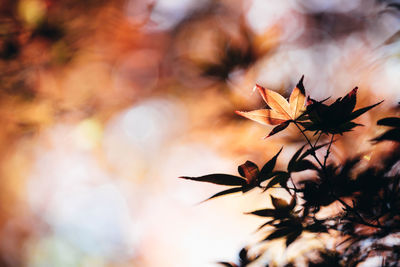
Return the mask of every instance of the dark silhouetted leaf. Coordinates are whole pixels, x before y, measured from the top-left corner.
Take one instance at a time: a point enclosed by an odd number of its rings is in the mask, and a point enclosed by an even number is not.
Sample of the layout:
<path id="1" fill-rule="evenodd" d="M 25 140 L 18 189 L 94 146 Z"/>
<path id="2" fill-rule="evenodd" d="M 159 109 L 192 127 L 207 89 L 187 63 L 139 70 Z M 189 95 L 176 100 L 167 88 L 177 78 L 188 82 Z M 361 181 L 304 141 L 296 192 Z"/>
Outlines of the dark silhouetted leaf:
<path id="1" fill-rule="evenodd" d="M 242 248 L 240 252 L 239 253 L 239 258 L 243 266 L 243 264 L 246 264 L 250 262 L 250 261 L 248 257 L 248 250 L 246 248 Z"/>
<path id="2" fill-rule="evenodd" d="M 291 121 L 286 121 L 282 123 L 272 129 L 271 132 L 264 138 L 267 138 L 281 131 L 282 131 L 288 127 Z"/>
<path id="3" fill-rule="evenodd" d="M 242 185 L 247 183 L 246 179 L 242 178 L 242 177 L 225 174 L 209 174 L 211 175 L 207 175 L 198 177 L 189 177 L 185 176 L 179 177 L 179 178 L 192 180 L 202 182 L 207 182 L 222 185 Z"/>
<path id="4" fill-rule="evenodd" d="M 300 149 L 298 149 L 294 155 L 293 155 L 288 164 L 288 171 L 291 172 L 295 167 L 296 162 L 301 153 L 305 146 L 304 144 Z"/>
<path id="5" fill-rule="evenodd" d="M 217 264 L 228 267 L 238 267 L 238 265 L 234 264 L 236 263 L 224 262 L 217 262 Z"/>
<path id="6" fill-rule="evenodd" d="M 375 142 L 388 141 L 393 141 L 400 142 L 400 128 L 396 128 L 387 131 L 381 135 L 373 139 L 371 140 Z"/>
<path id="7" fill-rule="evenodd" d="M 262 168 L 260 172 L 259 177 L 260 182 L 262 182 L 274 176 L 272 172 L 276 164 L 277 159 L 283 148 L 281 148 L 276 155 L 267 162 Z"/>
<path id="8" fill-rule="evenodd" d="M 260 209 L 262 210 L 258 210 L 251 212 L 245 214 L 250 214 L 259 216 L 264 217 L 274 217 L 275 213 L 275 210 L 273 209 Z"/>
<path id="9" fill-rule="evenodd" d="M 396 117 L 389 117 L 381 119 L 377 122 L 377 125 L 387 126 L 400 128 L 400 118 Z"/>
<path id="10" fill-rule="evenodd" d="M 270 195 L 273 206 L 277 209 L 285 209 L 289 206 L 287 202 L 283 199 L 274 197 L 271 195 Z"/>
<path id="11" fill-rule="evenodd" d="M 265 190 L 266 190 L 272 187 L 277 184 L 286 184 L 290 176 L 288 173 L 284 172 L 281 172 L 278 174 L 272 179 L 270 181 L 266 187 Z"/>
<path id="12" fill-rule="evenodd" d="M 335 130 L 331 130 L 331 133 L 334 134 L 343 134 L 344 132 L 348 132 L 352 130 L 354 128 L 358 126 L 362 126 L 364 125 L 352 122 L 346 122 L 342 124 L 338 126 L 339 127 Z"/>
<path id="13" fill-rule="evenodd" d="M 358 87 L 356 87 L 351 91 L 344 97 L 339 101 L 336 102 L 340 102 L 341 111 L 343 114 L 347 114 L 352 112 L 355 107 L 356 103 L 356 98 Z"/>
<path id="14" fill-rule="evenodd" d="M 378 121 L 377 124 L 380 125 L 384 126 L 395 127 L 394 129 L 391 129 L 387 131 L 379 136 L 371 140 L 372 141 L 376 142 L 387 141 L 393 141 L 400 142 L 400 118 L 396 117 L 387 117 L 389 118 L 384 118 Z"/>
<path id="15" fill-rule="evenodd" d="M 316 170 L 317 168 L 312 162 L 306 159 L 305 159 L 295 162 L 294 167 L 293 165 L 290 171 L 293 172 L 300 172 L 306 170 Z"/>
<path id="16" fill-rule="evenodd" d="M 276 230 L 267 236 L 264 240 L 264 241 L 277 239 L 285 236 L 292 232 L 292 229 L 290 228 L 281 228 Z"/>
<path id="17" fill-rule="evenodd" d="M 288 208 L 289 210 L 293 210 L 295 207 L 297 202 L 296 200 L 296 196 L 293 196 L 290 202 L 289 203 Z"/>
<path id="18" fill-rule="evenodd" d="M 328 232 L 327 229 L 328 228 L 324 225 L 323 225 L 321 221 L 316 221 L 312 224 L 307 226 L 304 230 L 315 233 L 324 233 Z"/>
<path id="19" fill-rule="evenodd" d="M 257 231 L 261 230 L 263 228 L 268 225 L 270 225 L 276 221 L 276 219 L 275 219 L 268 221 L 257 228 Z"/>
<path id="20" fill-rule="evenodd" d="M 295 241 L 302 233 L 302 229 L 301 228 L 287 235 L 286 242 L 285 241 L 286 247 L 287 247 Z"/>
<path id="21" fill-rule="evenodd" d="M 349 118 L 349 120 L 352 120 L 360 116 L 371 109 L 375 107 L 383 102 L 383 100 L 375 104 L 362 108 L 359 109 L 352 112 Z"/>
<path id="22" fill-rule="evenodd" d="M 311 155 L 318 150 L 323 147 L 329 144 L 329 142 L 322 144 L 314 147 L 314 149 L 312 148 L 307 149 L 299 158 L 299 160 L 301 160 L 310 155 Z"/>
<path id="23" fill-rule="evenodd" d="M 322 101 L 316 101 L 310 98 L 307 99 L 308 105 L 305 112 L 308 116 L 310 122 L 300 122 L 306 131 L 314 131 L 316 135 L 318 132 L 336 134 L 342 134 L 353 129 L 355 127 L 360 125 L 351 121 L 356 118 L 381 103 L 382 102 L 376 103 L 376 104 L 353 111 L 356 101 L 357 88 L 355 88 L 343 98 L 338 98 L 333 104 L 329 105 L 323 104 Z"/>
<path id="24" fill-rule="evenodd" d="M 207 199 L 202 202 L 204 202 L 214 198 L 219 197 L 221 196 L 230 194 L 242 191 L 242 187 L 233 187 L 235 188 L 231 188 L 220 192 L 215 194 Z"/>

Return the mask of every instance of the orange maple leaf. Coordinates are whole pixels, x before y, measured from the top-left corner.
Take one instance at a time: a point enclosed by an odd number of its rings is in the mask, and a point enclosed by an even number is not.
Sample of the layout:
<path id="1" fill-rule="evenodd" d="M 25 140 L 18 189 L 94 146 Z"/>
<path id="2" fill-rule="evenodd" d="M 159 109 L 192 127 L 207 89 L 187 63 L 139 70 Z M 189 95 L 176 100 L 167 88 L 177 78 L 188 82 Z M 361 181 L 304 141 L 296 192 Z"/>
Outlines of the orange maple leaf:
<path id="1" fill-rule="evenodd" d="M 286 125 L 288 121 L 295 121 L 305 110 L 305 90 L 303 84 L 304 75 L 302 77 L 296 86 L 293 90 L 289 98 L 289 102 L 282 96 L 278 93 L 258 85 L 256 87 L 260 93 L 262 97 L 270 109 L 261 109 L 245 112 L 247 111 L 236 111 L 236 113 L 242 116 L 262 124 L 267 125 L 276 125 L 285 123 Z"/>

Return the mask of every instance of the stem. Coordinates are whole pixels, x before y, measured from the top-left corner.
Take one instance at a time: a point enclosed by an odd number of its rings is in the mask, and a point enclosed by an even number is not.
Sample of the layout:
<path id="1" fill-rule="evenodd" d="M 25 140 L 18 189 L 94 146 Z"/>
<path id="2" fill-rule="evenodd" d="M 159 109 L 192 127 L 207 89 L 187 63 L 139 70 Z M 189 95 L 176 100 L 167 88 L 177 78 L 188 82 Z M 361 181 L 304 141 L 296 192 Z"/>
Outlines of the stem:
<path id="1" fill-rule="evenodd" d="M 334 134 L 332 134 L 330 142 L 327 149 L 326 154 L 324 158 L 324 162 L 323 165 L 325 169 L 326 167 L 327 160 L 328 158 L 330 153 L 330 149 L 333 142 L 334 136 Z"/>
<path id="2" fill-rule="evenodd" d="M 275 186 L 270 188 L 275 188 L 286 189 L 293 190 L 295 192 L 300 192 L 297 188 L 285 187 L 279 186 Z"/>
<path id="3" fill-rule="evenodd" d="M 317 145 L 320 138 L 322 134 L 322 132 L 321 132 L 318 137 L 314 144 L 314 147 L 316 147 L 316 145 Z"/>
<path id="4" fill-rule="evenodd" d="M 363 217 L 352 207 L 338 197 L 336 196 L 332 193 L 332 196 L 337 200 L 344 206 L 346 207 L 346 209 L 352 212 L 360 219 L 359 223 L 367 226 L 381 229 L 384 228 L 383 226 L 379 225 L 372 224 L 365 221 Z"/>
<path id="5" fill-rule="evenodd" d="M 292 177 L 290 175 L 290 179 L 292 183 L 295 190 L 297 191 L 297 188 L 294 182 Z"/>
<path id="6" fill-rule="evenodd" d="M 318 158 L 315 153 L 315 149 L 314 147 L 307 136 L 306 136 L 304 132 L 296 122 L 294 122 L 294 123 L 304 137 L 311 148 L 313 152 L 313 153 L 310 154 L 315 158 L 315 159 L 322 169 L 324 169 L 324 166 Z"/>
<path id="7" fill-rule="evenodd" d="M 305 134 L 304 132 L 297 123 L 298 122 L 294 122 L 294 123 L 301 133 L 313 151 L 312 155 L 320 166 L 323 172 L 326 173 L 326 163 L 327 159 L 329 156 L 331 146 L 333 142 L 334 137 L 333 133 L 329 144 L 329 145 L 327 149 L 327 152 L 324 158 L 324 164 L 321 163 L 321 162 L 316 155 L 315 151 L 315 147 L 312 144 L 309 139 Z M 356 210 L 341 199 L 338 197 L 331 191 L 332 196 L 344 206 L 348 210 L 352 212 L 360 219 L 359 223 L 364 225 L 367 226 L 381 229 L 385 228 L 381 225 L 378 225 L 372 224 L 364 220 L 364 219 Z M 318 141 L 319 140 L 319 136 L 317 140 Z M 292 179 L 292 182 L 294 185 L 293 181 Z"/>

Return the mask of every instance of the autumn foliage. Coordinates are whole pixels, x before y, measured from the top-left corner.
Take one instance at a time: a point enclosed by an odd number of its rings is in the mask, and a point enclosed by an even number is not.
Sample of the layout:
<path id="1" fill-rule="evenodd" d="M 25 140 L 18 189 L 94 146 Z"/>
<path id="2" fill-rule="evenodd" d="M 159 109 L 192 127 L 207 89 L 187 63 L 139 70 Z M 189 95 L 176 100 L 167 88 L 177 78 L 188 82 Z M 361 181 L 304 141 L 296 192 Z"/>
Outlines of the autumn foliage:
<path id="1" fill-rule="evenodd" d="M 268 231 L 260 242 L 271 242 L 277 239 L 284 239 L 287 247 L 301 239 L 304 233 L 310 233 L 317 238 L 321 235 L 327 236 L 325 240 L 336 239 L 335 246 L 325 243 L 325 248 L 314 251 L 314 257 L 307 256 L 308 266 L 354 266 L 378 256 L 381 266 L 398 266 L 400 261 L 400 244 L 388 240 L 395 237 L 400 230 L 400 185 L 400 175 L 395 166 L 399 160 L 399 153 L 396 149 L 381 156 L 380 165 L 374 165 L 362 160 L 365 154 L 349 157 L 342 163 L 331 157 L 332 148 L 341 136 L 361 125 L 354 120 L 378 105 L 383 101 L 356 110 L 357 87 L 344 96 L 328 104 L 329 99 L 318 101 L 307 96 L 302 77 L 292 92 L 288 101 L 278 93 L 258 85 L 256 87 L 269 108 L 250 111 L 236 111 L 239 115 L 264 125 L 274 125 L 267 138 L 284 130 L 291 124 L 295 125 L 304 139 L 304 144 L 291 157 L 284 169 L 277 169 L 276 165 L 284 146 L 260 168 L 255 163 L 248 161 L 238 167 L 239 175 L 221 174 L 213 174 L 197 177 L 180 177 L 185 179 L 228 186 L 229 188 L 210 197 L 210 199 L 238 192 L 246 193 L 254 188 L 269 196 L 273 207 L 255 210 L 250 210 L 247 214 L 265 218 L 265 222 L 259 227 L 259 231 Z M 387 131 L 371 140 L 364 141 L 376 144 L 385 141 L 400 142 L 400 118 L 390 117 L 377 121 L 378 126 L 390 127 Z M 260 262 L 260 256 L 266 251 L 261 251 L 251 254 L 248 247 L 239 252 L 239 263 L 219 262 L 224 266 L 246 266 L 257 261 L 257 266 L 273 266 L 273 259 L 268 262 Z M 321 209 L 334 203 L 339 206 L 339 210 L 333 211 L 327 216 L 320 216 Z M 286 200 L 270 194 L 271 187 L 281 191 L 288 196 Z M 304 173 L 305 179 L 297 180 L 295 173 Z M 297 266 L 297 261 L 290 261 L 284 266 Z"/>

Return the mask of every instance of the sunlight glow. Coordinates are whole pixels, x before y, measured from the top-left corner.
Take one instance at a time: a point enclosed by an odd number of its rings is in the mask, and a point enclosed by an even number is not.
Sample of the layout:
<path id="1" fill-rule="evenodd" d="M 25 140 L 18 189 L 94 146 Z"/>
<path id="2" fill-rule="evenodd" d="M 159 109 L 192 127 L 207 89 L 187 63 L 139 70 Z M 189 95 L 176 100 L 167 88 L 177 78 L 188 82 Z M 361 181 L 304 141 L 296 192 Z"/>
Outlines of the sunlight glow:
<path id="1" fill-rule="evenodd" d="M 55 127 L 49 134 L 53 139 L 52 147 L 48 150 L 43 147 L 38 149 L 37 161 L 28 184 L 28 192 L 29 202 L 33 211 L 47 222 L 55 235 L 50 240 L 57 243 L 68 244 L 74 248 L 78 262 L 82 259 L 82 254 L 92 257 L 100 257 L 113 261 L 131 257 L 134 250 L 135 235 L 131 227 L 133 223 L 128 205 L 121 193 L 119 187 L 91 154 L 87 153 L 87 147 L 82 147 L 80 142 L 75 143 L 76 129 L 80 129 L 85 134 L 93 135 L 97 138 L 97 131 L 92 131 L 99 128 L 95 123 L 87 121 L 74 128 L 63 126 Z M 50 250 L 43 248 L 46 252 L 36 252 L 45 254 L 41 256 L 33 253 L 32 257 L 40 261 L 48 262 L 49 258 L 53 258 L 54 253 L 58 254 L 57 250 Z M 72 253 L 68 258 L 73 259 Z M 59 143 L 58 139 L 65 140 Z M 61 255 L 56 257 L 65 257 Z M 40 257 L 46 257 L 41 260 Z"/>

